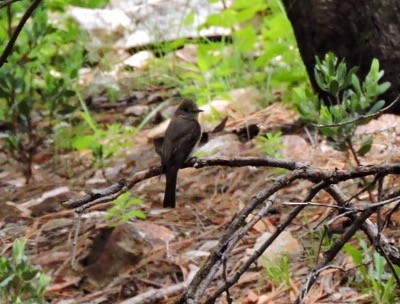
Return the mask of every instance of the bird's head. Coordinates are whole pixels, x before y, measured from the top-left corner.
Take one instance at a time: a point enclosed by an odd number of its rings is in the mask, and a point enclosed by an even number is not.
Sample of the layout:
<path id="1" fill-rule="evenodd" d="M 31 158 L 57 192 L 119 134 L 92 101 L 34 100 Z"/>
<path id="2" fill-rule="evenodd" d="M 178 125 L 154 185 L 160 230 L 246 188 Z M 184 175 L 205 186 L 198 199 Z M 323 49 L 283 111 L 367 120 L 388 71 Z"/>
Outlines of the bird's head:
<path id="1" fill-rule="evenodd" d="M 178 107 L 175 113 L 175 116 L 182 116 L 197 117 L 199 112 L 203 112 L 203 110 L 199 109 L 195 102 L 194 101 L 189 99 L 186 99 L 182 101 L 182 102 Z"/>

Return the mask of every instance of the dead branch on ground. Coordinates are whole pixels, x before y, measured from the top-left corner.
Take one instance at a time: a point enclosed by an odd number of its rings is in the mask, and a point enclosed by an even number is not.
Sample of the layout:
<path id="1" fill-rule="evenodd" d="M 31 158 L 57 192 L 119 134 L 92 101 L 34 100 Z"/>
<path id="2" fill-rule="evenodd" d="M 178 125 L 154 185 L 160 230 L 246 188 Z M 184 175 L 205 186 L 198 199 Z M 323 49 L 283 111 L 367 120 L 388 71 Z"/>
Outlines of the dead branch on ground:
<path id="1" fill-rule="evenodd" d="M 400 254 L 397 248 L 393 246 L 379 228 L 368 218 L 382 206 L 392 201 L 384 201 L 383 188 L 379 192 L 379 196 L 382 200 L 375 203 L 365 204 L 356 208 L 351 203 L 355 196 L 347 197 L 337 185 L 341 182 L 371 176 L 376 179 L 384 177 L 389 174 L 400 174 L 400 164 L 380 164 L 368 166 L 360 166 L 350 170 L 326 170 L 315 168 L 307 164 L 291 160 L 256 157 L 234 158 L 220 158 L 208 159 L 191 159 L 184 166 L 199 168 L 214 166 L 237 167 L 249 166 L 282 168 L 291 171 L 277 178 L 266 185 L 265 189 L 256 194 L 234 218 L 217 245 L 182 295 L 178 303 L 214 303 L 221 294 L 225 292 L 229 295 L 229 290 L 259 257 L 305 208 L 312 206 L 314 197 L 323 190 L 329 193 L 335 203 L 319 207 L 331 208 L 350 219 L 352 223 L 338 240 L 324 254 L 324 258 L 318 264 L 301 289 L 296 303 L 302 303 L 308 292 L 317 279 L 319 273 L 331 263 L 342 248 L 354 235 L 359 230 L 363 231 L 379 253 L 386 258 L 390 264 L 400 265 Z M 266 214 L 275 201 L 274 197 L 279 190 L 286 188 L 298 180 L 307 180 L 314 183 L 303 203 L 295 206 L 271 236 L 233 273 L 226 271 L 224 280 L 217 280 L 217 274 L 221 267 L 225 266 L 230 254 L 240 240 L 244 238 L 248 231 L 262 218 L 262 214 Z M 74 208 L 78 214 L 97 204 L 112 200 L 130 189 L 136 184 L 146 179 L 162 174 L 161 165 L 137 173 L 130 178 L 119 182 L 104 189 L 93 191 L 81 198 L 71 200 L 62 204 L 67 208 Z M 221 282 L 207 299 L 203 300 L 210 285 L 218 281 Z M 247 223 L 248 217 L 259 207 L 265 205 L 253 219 Z M 363 189 L 357 193 L 359 194 L 367 190 Z"/>

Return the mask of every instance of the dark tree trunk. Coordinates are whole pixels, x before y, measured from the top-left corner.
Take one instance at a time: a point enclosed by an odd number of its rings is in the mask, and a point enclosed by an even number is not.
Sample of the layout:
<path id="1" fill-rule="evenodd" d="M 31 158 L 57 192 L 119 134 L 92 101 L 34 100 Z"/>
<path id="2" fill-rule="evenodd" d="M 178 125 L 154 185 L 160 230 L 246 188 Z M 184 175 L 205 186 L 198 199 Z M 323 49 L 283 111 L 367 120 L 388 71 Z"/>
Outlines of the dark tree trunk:
<path id="1" fill-rule="evenodd" d="M 379 59 L 381 68 L 385 71 L 384 80 L 391 82 L 392 86 L 383 97 L 389 104 L 400 93 L 400 0 L 283 0 L 289 18 L 292 24 L 301 54 L 313 86 L 319 93 L 313 77 L 314 55 L 321 57 L 330 50 L 340 58 L 345 58 L 348 66 L 360 65 L 360 76 L 364 77 L 368 71 L 373 58 Z M 391 111 L 400 114 L 400 103 Z"/>

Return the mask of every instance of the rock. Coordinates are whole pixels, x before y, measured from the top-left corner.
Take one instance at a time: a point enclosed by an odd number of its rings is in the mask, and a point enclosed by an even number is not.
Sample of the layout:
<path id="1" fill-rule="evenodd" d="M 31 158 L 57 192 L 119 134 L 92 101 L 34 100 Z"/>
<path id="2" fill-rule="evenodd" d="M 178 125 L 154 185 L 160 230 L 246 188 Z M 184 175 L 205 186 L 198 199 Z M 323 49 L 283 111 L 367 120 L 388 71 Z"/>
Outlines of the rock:
<path id="1" fill-rule="evenodd" d="M 240 155 L 241 149 L 241 144 L 238 140 L 237 136 L 233 134 L 228 134 L 224 135 L 218 136 L 212 139 L 202 146 L 195 152 L 195 156 L 202 157 L 209 157 L 230 156 L 235 156 Z"/>
<path id="2" fill-rule="evenodd" d="M 4 239 L 8 238 L 13 239 L 24 236 L 29 227 L 29 226 L 19 224 L 15 223 L 8 223 L 5 225 L 0 230 L 0 239 Z"/>
<path id="3" fill-rule="evenodd" d="M 125 223 L 114 228 L 110 227 L 104 228 L 94 239 L 92 247 L 87 257 L 82 262 L 87 267 L 84 267 L 84 273 L 89 277 L 89 282 L 96 286 L 104 286 L 112 281 L 115 277 L 124 272 L 131 266 L 137 264 L 148 250 L 148 247 L 145 241 L 139 234 L 134 226 L 130 223 Z"/>
<path id="4" fill-rule="evenodd" d="M 49 197 L 40 203 L 30 208 L 31 210 L 31 215 L 34 217 L 39 217 L 43 215 L 60 211 L 64 210 L 64 209 L 60 203 L 63 201 L 67 201 L 71 196 L 71 192 L 67 191 L 69 192 L 62 193 L 56 196 L 50 197 Z"/>
<path id="5" fill-rule="evenodd" d="M 259 298 L 259 296 L 251 290 L 249 290 L 247 296 L 243 299 L 242 303 L 245 304 L 256 304 Z"/>
<path id="6" fill-rule="evenodd" d="M 99 187 L 107 185 L 107 180 L 104 178 L 102 173 L 101 170 L 97 170 L 99 171 L 96 171 L 93 177 L 87 180 L 86 179 L 85 185 L 88 186 L 99 186 Z"/>
<path id="7" fill-rule="evenodd" d="M 235 110 L 240 117 L 247 117 L 248 115 L 257 111 L 257 106 L 264 97 L 262 93 L 258 89 L 254 87 L 248 87 L 244 88 L 239 88 L 231 91 L 228 95 L 232 98 L 232 102 L 230 106 L 231 109 Z"/>
<path id="8" fill-rule="evenodd" d="M 169 119 L 164 121 L 148 131 L 147 133 L 147 137 L 151 139 L 157 138 L 159 137 L 163 137 L 167 128 L 168 125 L 170 121 Z"/>
<path id="9" fill-rule="evenodd" d="M 204 112 L 200 113 L 199 118 L 200 123 L 202 127 L 202 130 L 206 132 L 213 130 L 227 114 L 226 113 L 231 101 L 220 99 L 215 99 L 217 100 L 213 100 L 209 103 L 200 107 Z M 207 118 L 215 112 L 216 112 L 221 115 L 220 119 L 214 119 L 214 121 L 209 121 L 211 120 Z"/>
<path id="10" fill-rule="evenodd" d="M 104 9 L 90 9 L 71 6 L 67 11 L 70 16 L 78 23 L 80 27 L 88 31 L 91 38 L 91 47 L 100 48 L 113 42 L 114 49 L 129 49 L 153 44 L 158 42 L 171 41 L 181 38 L 187 37 L 224 36 L 230 34 L 231 30 L 225 28 L 213 26 L 198 30 L 199 25 L 203 24 L 207 19 L 210 14 L 217 13 L 224 9 L 223 4 L 219 2 L 211 3 L 207 0 L 189 1 L 183 0 L 167 1 L 163 0 L 143 1 L 114 0 Z M 193 13 L 193 23 L 182 22 L 183 17 Z"/>
<path id="11" fill-rule="evenodd" d="M 148 64 L 150 60 L 154 58 L 154 54 L 152 52 L 148 51 L 141 51 L 137 53 L 124 60 L 123 64 L 129 66 L 136 68 L 141 69 L 145 68 Z"/>
<path id="12" fill-rule="evenodd" d="M 64 209 L 61 205 L 60 202 L 67 200 L 71 197 L 71 193 L 68 187 L 63 186 L 59 187 L 53 189 L 49 191 L 44 192 L 39 198 L 35 198 L 20 204 L 20 208 L 23 208 L 31 210 L 31 215 L 37 217 L 46 214 L 60 211 Z"/>
<path id="13" fill-rule="evenodd" d="M 54 232 L 57 230 L 59 230 L 70 229 L 73 225 L 75 221 L 76 220 L 65 218 L 58 218 L 56 219 L 52 219 L 45 223 L 42 227 L 42 231 L 45 233 L 49 233 Z"/>
<path id="14" fill-rule="evenodd" d="M 279 236 L 267 249 L 260 258 L 262 263 L 272 262 L 276 262 L 283 255 L 290 255 L 290 256 L 298 254 L 302 252 L 302 247 L 298 241 L 293 237 L 291 233 L 287 231 L 283 231 Z M 261 246 L 272 234 L 269 232 L 265 232 L 257 239 L 256 243 L 252 249 L 247 249 L 246 252 L 249 256 L 256 250 L 261 247 Z"/>
<path id="15" fill-rule="evenodd" d="M 133 227 L 135 227 L 141 236 L 148 242 L 152 245 L 163 245 L 167 242 L 175 238 L 175 235 L 173 231 L 163 226 L 161 226 L 143 221 L 139 222 L 132 223 Z"/>
<path id="16" fill-rule="evenodd" d="M 185 44 L 185 46 L 181 49 L 177 50 L 175 53 L 176 57 L 177 57 L 183 61 L 188 62 L 186 63 L 196 64 L 197 62 L 197 45 L 193 44 Z"/>
<path id="17" fill-rule="evenodd" d="M 128 116 L 129 115 L 140 116 L 149 112 L 149 107 L 144 105 L 134 105 L 125 109 L 124 114 Z"/>
<path id="18" fill-rule="evenodd" d="M 0 209 L 0 221 L 3 221 L 9 223 L 15 223 L 22 215 L 25 216 L 29 216 L 29 211 L 25 212 L 23 212 L 24 210 L 20 208 L 17 207 L 20 207 L 16 204 L 12 202 L 6 202 L 8 201 L 4 202 L 3 203 Z"/>
<path id="19" fill-rule="evenodd" d="M 68 12 L 72 19 L 78 23 L 80 27 L 90 32 L 95 32 L 99 35 L 100 34 L 110 34 L 110 36 L 112 32 L 122 31 L 130 25 L 131 21 L 128 17 L 124 11 L 117 9 L 92 9 L 70 6 Z"/>
<path id="20" fill-rule="evenodd" d="M 22 203 L 23 206 L 27 208 L 31 208 L 36 205 L 40 204 L 46 200 L 52 198 L 56 198 L 62 196 L 67 195 L 70 191 L 68 187 L 62 186 L 63 187 L 58 187 L 53 189 L 49 191 L 44 192 L 40 198 L 33 199 L 26 202 Z"/>

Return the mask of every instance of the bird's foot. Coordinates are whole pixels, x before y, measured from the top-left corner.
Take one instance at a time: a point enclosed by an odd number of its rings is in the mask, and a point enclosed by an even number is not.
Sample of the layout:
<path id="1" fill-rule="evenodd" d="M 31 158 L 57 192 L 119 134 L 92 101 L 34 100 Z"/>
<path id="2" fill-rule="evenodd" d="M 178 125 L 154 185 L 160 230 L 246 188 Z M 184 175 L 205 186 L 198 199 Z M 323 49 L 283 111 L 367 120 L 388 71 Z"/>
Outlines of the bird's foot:
<path id="1" fill-rule="evenodd" d="M 187 161 L 188 164 L 193 164 L 193 167 L 196 168 L 197 168 L 199 164 L 198 162 L 198 158 L 195 156 L 190 157 Z"/>

